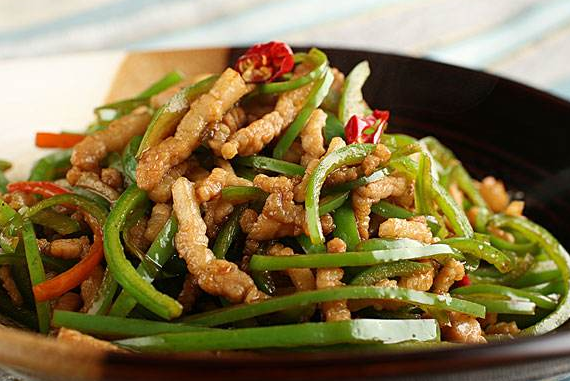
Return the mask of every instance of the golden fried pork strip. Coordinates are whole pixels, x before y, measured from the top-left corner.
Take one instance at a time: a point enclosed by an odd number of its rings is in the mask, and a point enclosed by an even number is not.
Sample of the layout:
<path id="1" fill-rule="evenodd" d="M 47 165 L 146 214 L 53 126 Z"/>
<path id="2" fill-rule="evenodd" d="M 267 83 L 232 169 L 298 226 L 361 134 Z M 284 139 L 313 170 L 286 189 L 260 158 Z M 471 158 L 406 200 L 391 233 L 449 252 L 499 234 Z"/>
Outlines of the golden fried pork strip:
<path id="1" fill-rule="evenodd" d="M 240 74 L 228 67 L 209 91 L 194 101 L 176 129 L 174 136 L 170 137 L 143 153 L 137 169 L 137 183 L 140 188 L 149 191 L 156 187 L 164 176 L 170 169 L 186 160 L 199 145 L 208 124 L 220 121 L 229 109 L 251 89 L 245 83 Z"/>
<path id="2" fill-rule="evenodd" d="M 74 147 L 71 159 L 71 164 L 82 171 L 94 172 L 98 172 L 99 168 L 99 162 L 106 157 L 109 152 L 120 152 L 134 136 L 143 135 L 151 119 L 151 116 L 146 107 L 139 107 L 130 114 L 122 117 L 110 123 L 109 127 L 92 135 L 88 136 Z"/>
<path id="3" fill-rule="evenodd" d="M 200 287 L 209 294 L 226 297 L 231 303 L 249 303 L 268 298 L 265 294 L 259 291 L 250 276 L 238 269 L 237 265 L 228 261 L 216 259 L 208 246 L 208 239 L 206 235 L 206 225 L 201 216 L 200 209 L 195 190 L 195 185 L 186 178 L 180 177 L 172 187 L 174 204 L 173 208 L 179 222 L 179 229 L 175 239 L 175 243 L 180 257 L 186 261 L 189 272 L 195 276 Z"/>
<path id="4" fill-rule="evenodd" d="M 316 275 L 316 285 L 317 289 L 324 289 L 344 286 L 342 279 L 344 275 L 344 272 L 342 268 L 318 268 Z M 338 300 L 336 301 L 325 302 L 321 304 L 321 310 L 327 322 L 334 321 L 351 320 L 351 314 L 346 300 Z M 341 238 L 334 238 L 327 243 L 327 251 L 330 253 L 341 253 L 346 252 L 346 244 Z"/>

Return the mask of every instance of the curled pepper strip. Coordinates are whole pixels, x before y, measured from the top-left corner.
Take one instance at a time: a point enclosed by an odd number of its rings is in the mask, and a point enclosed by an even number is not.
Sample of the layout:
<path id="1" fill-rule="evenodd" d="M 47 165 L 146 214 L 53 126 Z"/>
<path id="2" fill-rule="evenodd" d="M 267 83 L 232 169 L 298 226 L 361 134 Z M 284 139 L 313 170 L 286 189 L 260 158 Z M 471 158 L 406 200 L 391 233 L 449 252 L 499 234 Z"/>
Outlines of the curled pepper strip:
<path id="1" fill-rule="evenodd" d="M 299 88 L 308 84 L 323 76 L 328 67 L 328 59 L 325 53 L 313 47 L 307 54 L 301 54 L 297 55 L 299 62 L 307 60 L 313 64 L 314 69 L 305 75 L 297 78 L 282 82 L 268 83 L 263 83 L 258 85 L 254 93 L 264 94 L 279 93 L 289 91 Z"/>
<path id="2" fill-rule="evenodd" d="M 546 253 L 551 260 L 554 261 L 560 272 L 563 284 L 563 294 L 556 309 L 542 320 L 534 325 L 523 330 L 521 334 L 528 335 L 540 335 L 554 330 L 567 321 L 570 316 L 570 301 L 568 297 L 568 291 L 570 283 L 570 256 L 566 250 L 554 237 L 551 233 L 539 225 L 525 218 L 502 215 L 494 215 L 491 220 L 491 224 L 498 227 L 506 227 L 514 230 L 520 233 L 528 239 L 537 243 Z"/>
<path id="3" fill-rule="evenodd" d="M 93 231 L 93 242 L 87 255 L 78 263 L 68 270 L 51 279 L 45 281 L 38 284 L 34 285 L 33 290 L 36 301 L 41 302 L 57 298 L 74 288 L 78 286 L 89 277 L 94 268 L 100 263 L 103 257 L 103 246 L 102 229 L 100 223 L 93 217 L 85 213 L 85 220 Z"/>
<path id="4" fill-rule="evenodd" d="M 329 91 L 334 79 L 334 77 L 331 71 L 327 70 L 324 76 L 317 80 L 310 92 L 303 107 L 295 119 L 287 129 L 278 142 L 273 152 L 273 156 L 277 159 L 282 159 L 290 148 L 292 144 L 304 127 L 313 111 L 320 106 Z"/>
<path id="5" fill-rule="evenodd" d="M 344 165 L 353 165 L 362 162 L 368 154 L 369 154 L 375 149 L 375 145 L 369 144 L 354 144 L 339 149 L 324 158 L 314 170 L 311 175 L 307 184 L 306 207 L 306 218 L 311 242 L 315 244 L 324 242 L 324 237 L 319 218 L 319 197 L 321 189 L 327 176 L 333 171 Z"/>
<path id="6" fill-rule="evenodd" d="M 19 191 L 36 194 L 48 198 L 53 197 L 53 196 L 71 193 L 69 190 L 56 184 L 52 182 L 46 181 L 27 181 L 23 182 L 18 182 L 12 183 L 8 185 L 8 191 L 11 192 Z"/>
<path id="7" fill-rule="evenodd" d="M 275 41 L 269 42 L 270 43 L 252 45 L 243 55 L 239 57 L 236 63 L 235 68 L 242 76 L 246 82 L 253 83 L 270 82 L 293 70 L 295 60 L 291 49 L 286 43 Z"/>
<path id="8" fill-rule="evenodd" d="M 120 232 L 124 226 L 127 218 L 132 209 L 144 202 L 147 198 L 146 193 L 133 184 L 120 197 L 108 217 L 104 227 L 104 251 L 107 264 L 113 276 L 116 280 L 137 302 L 164 319 L 171 319 L 179 316 L 182 312 L 182 306 L 177 301 L 166 295 L 158 291 L 139 274 L 127 259 L 122 245 Z"/>

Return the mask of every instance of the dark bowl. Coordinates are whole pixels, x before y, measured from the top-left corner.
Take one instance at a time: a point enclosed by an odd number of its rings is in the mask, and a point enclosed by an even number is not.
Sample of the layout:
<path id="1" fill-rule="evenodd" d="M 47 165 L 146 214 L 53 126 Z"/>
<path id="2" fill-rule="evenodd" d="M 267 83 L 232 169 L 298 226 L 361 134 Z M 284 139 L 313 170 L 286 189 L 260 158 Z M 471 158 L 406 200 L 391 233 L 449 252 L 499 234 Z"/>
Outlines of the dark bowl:
<path id="1" fill-rule="evenodd" d="M 425 60 L 389 54 L 339 49 L 324 49 L 333 65 L 346 73 L 358 62 L 365 59 L 370 63 L 372 74 L 364 89 L 366 99 L 372 107 L 391 110 L 390 132 L 401 132 L 417 136 L 433 135 L 450 147 L 477 178 L 490 174 L 501 178 L 518 197 L 523 195 L 527 203 L 526 215 L 549 229 L 566 247 L 570 246 L 570 157 L 566 152 L 570 141 L 570 103 L 543 92 L 515 82 L 489 74 Z M 51 379 L 69 379 L 70 374 L 76 378 L 125 380 L 268 380 L 371 380 L 385 378 L 435 380 L 454 380 L 460 377 L 465 380 L 517 380 L 560 379 L 564 373 L 570 375 L 570 333 L 563 327 L 553 334 L 479 346 L 465 346 L 408 352 L 335 352 L 293 353 L 279 352 L 257 353 L 247 352 L 171 355 L 94 354 L 30 335 L 5 331 L 0 342 L 0 363 L 24 373 Z M 234 60 L 244 49 L 215 49 L 184 52 L 191 57 L 214 56 L 215 65 L 202 68 L 213 71 Z M 134 61 L 123 65 L 120 73 L 127 73 L 137 65 Z M 176 53 L 149 53 L 149 56 L 163 56 Z M 171 64 L 161 67 L 162 71 L 171 70 Z M 144 59 L 145 53 L 140 53 L 138 59 Z"/>

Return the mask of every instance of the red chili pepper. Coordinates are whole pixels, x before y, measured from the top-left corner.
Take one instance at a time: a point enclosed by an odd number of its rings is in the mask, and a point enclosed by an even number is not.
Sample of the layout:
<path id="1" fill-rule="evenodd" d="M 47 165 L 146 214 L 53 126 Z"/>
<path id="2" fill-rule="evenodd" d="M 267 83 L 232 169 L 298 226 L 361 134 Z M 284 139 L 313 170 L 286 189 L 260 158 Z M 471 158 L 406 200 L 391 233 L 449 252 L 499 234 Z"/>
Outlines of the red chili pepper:
<path id="1" fill-rule="evenodd" d="M 389 111 L 374 110 L 372 115 L 365 117 L 361 117 L 354 115 L 350 118 L 345 127 L 345 136 L 346 140 L 349 144 L 356 143 L 372 143 L 376 144 L 380 139 L 380 137 L 387 124 L 390 115 Z"/>
<path id="2" fill-rule="evenodd" d="M 52 182 L 44 181 L 26 181 L 22 182 L 18 182 L 12 183 L 7 186 L 7 190 L 11 193 L 17 191 L 36 194 L 48 198 L 57 195 L 71 193 L 71 191 Z"/>
<path id="3" fill-rule="evenodd" d="M 36 134 L 35 143 L 37 147 L 44 148 L 70 148 L 74 146 L 85 138 L 85 135 L 78 134 L 62 133 L 45 133 L 41 132 Z"/>
<path id="4" fill-rule="evenodd" d="M 292 49 L 286 44 L 282 42 L 273 41 L 268 43 L 254 45 L 246 51 L 246 53 L 239 57 L 235 66 L 236 70 L 241 73 L 245 81 L 249 83 L 271 82 L 286 73 L 291 72 L 294 66 L 294 59 Z"/>
<path id="5" fill-rule="evenodd" d="M 33 291 L 36 301 L 40 302 L 54 299 L 62 295 L 78 286 L 87 279 L 95 268 L 101 261 L 104 255 L 102 233 L 101 227 L 95 218 L 88 214 L 84 214 L 85 220 L 89 225 L 93 232 L 93 243 L 90 248 L 88 254 L 79 262 L 71 268 L 55 277 L 38 284 L 33 287 Z"/>
<path id="6" fill-rule="evenodd" d="M 469 286 L 471 283 L 469 276 L 466 273 L 463 278 L 459 281 L 455 282 L 454 287 L 460 287 Z"/>

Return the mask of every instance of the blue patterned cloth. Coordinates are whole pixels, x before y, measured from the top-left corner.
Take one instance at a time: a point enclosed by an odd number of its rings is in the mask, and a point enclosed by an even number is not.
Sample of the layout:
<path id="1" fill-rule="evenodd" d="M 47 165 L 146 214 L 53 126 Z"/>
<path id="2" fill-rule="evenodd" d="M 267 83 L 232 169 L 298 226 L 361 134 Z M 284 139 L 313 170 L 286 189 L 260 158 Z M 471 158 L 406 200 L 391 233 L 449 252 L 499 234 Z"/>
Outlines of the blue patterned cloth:
<path id="1" fill-rule="evenodd" d="M 570 0 L 256 0 L 57 0 L 0 1 L 0 59 L 107 49 L 150 49 L 245 44 L 277 38 L 292 43 L 340 47 L 353 47 L 409 54 L 490 71 L 533 85 L 570 99 Z"/>

